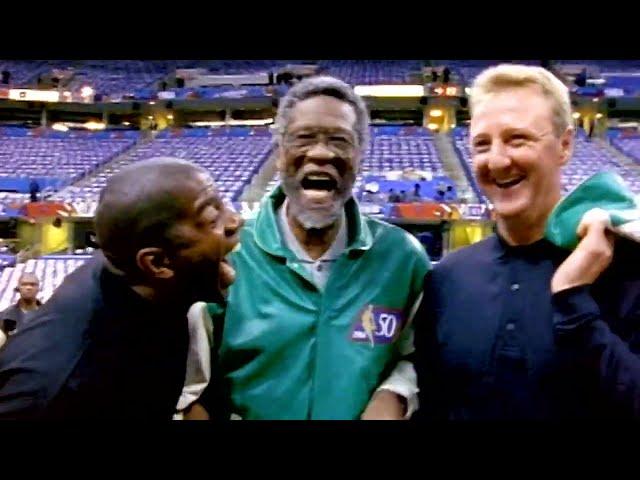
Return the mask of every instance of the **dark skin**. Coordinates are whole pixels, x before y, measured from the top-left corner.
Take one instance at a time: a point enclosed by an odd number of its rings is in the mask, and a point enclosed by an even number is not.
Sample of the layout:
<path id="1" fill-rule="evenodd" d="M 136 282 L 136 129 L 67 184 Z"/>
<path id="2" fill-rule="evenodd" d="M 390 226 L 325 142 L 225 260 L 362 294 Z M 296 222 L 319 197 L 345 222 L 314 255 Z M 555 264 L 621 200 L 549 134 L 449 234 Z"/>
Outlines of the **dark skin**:
<path id="1" fill-rule="evenodd" d="M 39 280 L 35 274 L 29 273 L 24 273 L 19 279 L 17 289 L 20 295 L 18 302 L 18 307 L 25 313 L 39 309 L 39 305 L 37 300 L 37 296 L 39 292 Z M 0 327 L 0 347 L 2 347 L 6 341 L 7 337 L 6 333 Z"/>
<path id="2" fill-rule="evenodd" d="M 189 306 L 195 301 L 221 301 L 229 284 L 229 269 L 222 265 L 224 256 L 234 248 L 238 241 L 238 232 L 243 222 L 239 215 L 225 207 L 209 175 L 189 164 L 161 164 L 153 164 L 143 171 L 131 171 L 127 177 L 116 179 L 115 187 L 105 192 L 96 221 L 99 241 L 113 269 L 129 277 L 132 289 L 142 296 L 152 301 L 173 303 L 177 301 Z M 159 233 L 153 224 L 167 224 L 161 235 L 151 237 L 148 232 Z M 130 220 L 131 212 L 139 212 L 144 221 Z M 134 238 L 120 235 L 122 231 L 132 232 Z"/>
<path id="3" fill-rule="evenodd" d="M 294 176 L 304 169 L 326 169 L 341 181 L 349 181 L 349 176 L 354 175 L 359 165 L 360 156 L 354 132 L 356 116 L 352 106 L 333 97 L 319 96 L 299 102 L 292 111 L 287 131 L 290 140 L 280 147 L 277 165 L 282 174 Z M 327 251 L 337 235 L 340 225 L 338 220 L 325 228 L 305 228 L 297 218 L 287 209 L 287 218 L 294 234 L 309 256 L 314 260 L 320 257 Z M 325 142 L 310 142 L 308 137 L 317 133 L 326 136 Z M 316 207 L 311 202 L 303 197 L 301 201 L 310 208 Z M 296 201 L 290 198 L 290 202 Z"/>
<path id="4" fill-rule="evenodd" d="M 305 229 L 296 218 L 291 215 L 287 215 L 290 227 L 298 240 L 311 259 L 316 260 L 322 256 L 329 248 L 335 239 L 339 230 L 340 222 L 338 221 L 329 227 L 321 229 Z"/>
<path id="5" fill-rule="evenodd" d="M 359 166 L 361 154 L 355 133 L 356 113 L 351 105 L 336 98 L 325 96 L 317 96 L 299 102 L 292 110 L 284 142 L 280 145 L 277 164 L 282 177 L 295 178 L 306 169 L 313 170 L 321 170 L 331 174 L 350 192 Z M 287 213 L 288 222 L 297 240 L 311 258 L 315 260 L 319 258 L 328 250 L 335 239 L 340 227 L 340 219 L 323 228 L 305 228 L 293 213 L 290 204 Z M 406 400 L 392 391 L 382 389 L 374 393 L 367 407 L 361 416 L 362 419 L 403 419 L 406 411 Z M 298 201 L 301 210 L 331 208 L 331 202 L 303 192 L 296 198 L 289 198 L 289 202 Z"/>
<path id="6" fill-rule="evenodd" d="M 37 301 L 37 295 L 39 292 L 39 279 L 33 274 L 28 273 L 21 276 L 18 283 L 18 290 L 20 294 L 20 298 L 18 302 L 19 308 L 24 312 L 35 310 L 39 308 Z"/>
<path id="7" fill-rule="evenodd" d="M 219 302 L 224 300 L 227 289 L 234 279 L 234 270 L 223 258 L 237 245 L 243 219 L 225 206 L 209 174 L 189 163 L 170 159 L 164 159 L 139 163 L 115 176 L 103 193 L 96 218 L 98 240 L 110 264 L 111 270 L 128 278 L 132 289 L 141 296 L 152 302 L 183 306 L 185 314 L 190 306 L 197 301 Z M 197 403 L 188 407 L 185 412 L 185 419 L 208 419 L 208 413 Z M 122 236 L 123 231 L 130 233 Z"/>

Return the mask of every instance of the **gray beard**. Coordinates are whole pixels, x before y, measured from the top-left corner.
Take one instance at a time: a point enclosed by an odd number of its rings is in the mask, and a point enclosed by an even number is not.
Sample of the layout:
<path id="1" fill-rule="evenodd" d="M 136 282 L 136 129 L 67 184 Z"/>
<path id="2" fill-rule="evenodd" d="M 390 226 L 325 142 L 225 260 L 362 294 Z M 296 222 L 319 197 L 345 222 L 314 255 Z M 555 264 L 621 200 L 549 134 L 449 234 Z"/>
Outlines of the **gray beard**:
<path id="1" fill-rule="evenodd" d="M 331 209 L 327 211 L 319 212 L 315 211 L 311 212 L 304 210 L 299 201 L 300 189 L 299 182 L 294 178 L 285 176 L 281 176 L 282 182 L 282 188 L 288 200 L 288 208 L 290 213 L 300 224 L 305 230 L 326 228 L 334 224 L 341 216 L 345 204 L 351 196 L 351 188 L 346 189 L 339 191 Z"/>

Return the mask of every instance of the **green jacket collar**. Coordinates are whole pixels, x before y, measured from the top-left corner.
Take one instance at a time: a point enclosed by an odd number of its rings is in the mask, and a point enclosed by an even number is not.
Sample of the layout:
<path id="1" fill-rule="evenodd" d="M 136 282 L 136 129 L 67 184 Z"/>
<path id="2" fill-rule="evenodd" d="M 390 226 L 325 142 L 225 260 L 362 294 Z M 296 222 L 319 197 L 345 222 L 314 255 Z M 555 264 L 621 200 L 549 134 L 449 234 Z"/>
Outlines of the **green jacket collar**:
<path id="1" fill-rule="evenodd" d="M 285 245 L 278 227 L 277 218 L 277 210 L 283 203 L 286 197 L 280 185 L 278 185 L 273 192 L 264 198 L 260 206 L 255 222 L 254 237 L 258 246 L 267 252 L 275 256 L 288 257 L 290 252 Z M 351 197 L 345 204 L 345 210 L 347 221 L 347 231 L 348 235 L 347 252 L 355 250 L 368 250 L 372 244 L 372 235 L 355 199 Z"/>

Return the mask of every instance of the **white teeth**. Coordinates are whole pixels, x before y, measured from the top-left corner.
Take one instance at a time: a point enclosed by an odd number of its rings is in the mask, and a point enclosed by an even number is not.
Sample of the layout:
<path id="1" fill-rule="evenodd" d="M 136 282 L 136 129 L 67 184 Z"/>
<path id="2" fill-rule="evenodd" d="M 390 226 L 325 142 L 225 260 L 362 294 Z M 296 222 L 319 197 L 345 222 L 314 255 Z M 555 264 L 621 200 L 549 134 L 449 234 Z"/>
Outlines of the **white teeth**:
<path id="1" fill-rule="evenodd" d="M 324 190 L 307 189 L 306 191 L 305 189 L 305 194 L 308 198 L 315 199 L 319 199 L 328 197 L 334 194 L 331 192 Z"/>
<path id="2" fill-rule="evenodd" d="M 514 182 L 519 181 L 523 179 L 523 177 L 514 177 L 514 178 L 506 180 L 500 180 L 502 181 L 495 180 L 495 183 L 500 186 L 509 184 Z"/>
<path id="3" fill-rule="evenodd" d="M 331 176 L 327 174 L 311 174 L 307 175 L 307 178 L 311 180 L 320 180 L 331 179 Z"/>

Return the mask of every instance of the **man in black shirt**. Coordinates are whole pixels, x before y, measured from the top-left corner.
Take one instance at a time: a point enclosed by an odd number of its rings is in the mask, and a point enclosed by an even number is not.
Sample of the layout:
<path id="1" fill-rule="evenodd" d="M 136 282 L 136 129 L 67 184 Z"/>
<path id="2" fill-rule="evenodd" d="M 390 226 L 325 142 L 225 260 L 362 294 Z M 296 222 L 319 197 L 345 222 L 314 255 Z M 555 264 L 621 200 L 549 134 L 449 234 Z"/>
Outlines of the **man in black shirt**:
<path id="1" fill-rule="evenodd" d="M 0 313 L 0 330 L 6 336 L 14 334 L 16 330 L 26 324 L 36 311 L 40 308 L 42 304 L 37 298 L 39 291 L 39 278 L 33 273 L 24 273 L 19 278 L 16 290 L 20 295 L 18 302 Z"/>
<path id="2" fill-rule="evenodd" d="M 223 257 L 238 243 L 237 234 L 243 220 L 224 206 L 209 174 L 195 165 L 177 159 L 155 159 L 132 164 L 111 178 L 101 195 L 95 221 L 100 251 L 84 265 L 70 275 L 24 329 L 20 330 L 0 353 L 0 418 L 125 419 L 171 419 L 184 384 L 189 340 L 186 313 L 195 301 L 221 302 L 236 273 Z"/>
<path id="3" fill-rule="evenodd" d="M 561 198 L 561 167 L 570 160 L 574 137 L 568 89 L 548 71 L 538 67 L 503 65 L 483 72 L 474 82 L 470 134 L 476 179 L 495 208 L 497 233 L 471 246 L 449 254 L 426 276 L 423 302 L 415 320 L 416 366 L 420 396 L 419 418 L 475 419 L 640 418 L 640 247 L 622 239 L 613 240 L 602 220 L 583 221 L 576 234 L 582 239 L 573 252 L 556 247 L 543 237 L 548 216 Z"/>

